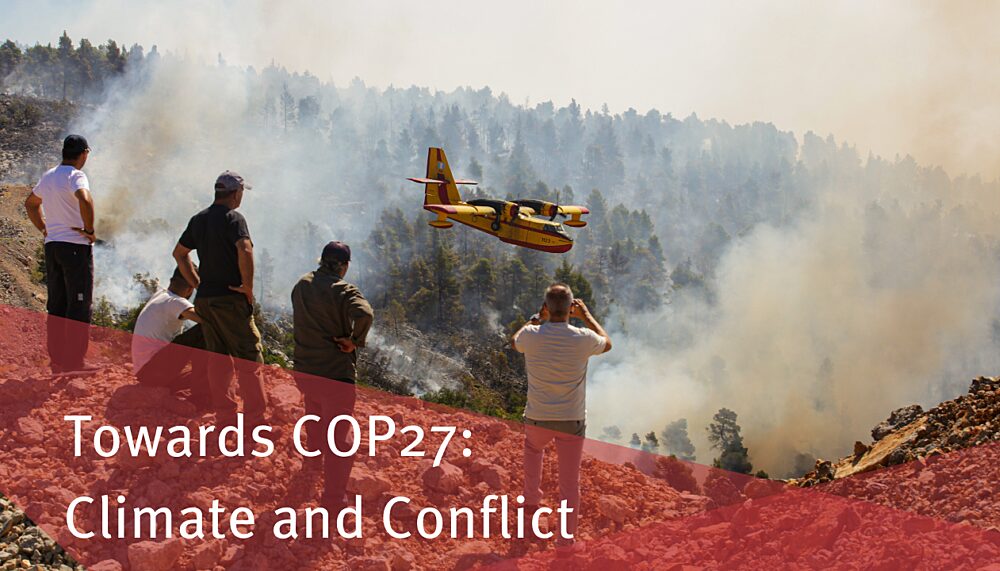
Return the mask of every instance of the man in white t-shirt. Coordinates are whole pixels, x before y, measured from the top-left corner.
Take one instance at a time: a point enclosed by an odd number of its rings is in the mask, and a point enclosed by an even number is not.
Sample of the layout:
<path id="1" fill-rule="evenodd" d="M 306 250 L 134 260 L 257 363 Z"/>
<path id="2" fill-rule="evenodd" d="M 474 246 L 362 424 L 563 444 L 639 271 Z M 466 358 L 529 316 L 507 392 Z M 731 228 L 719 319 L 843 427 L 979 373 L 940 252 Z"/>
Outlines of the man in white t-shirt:
<path id="1" fill-rule="evenodd" d="M 92 313 L 93 267 L 92 245 L 95 240 L 94 225 L 94 207 L 87 177 L 81 170 L 88 159 L 90 150 L 87 141 L 79 135 L 69 135 L 63 142 L 62 163 L 44 174 L 25 201 L 27 215 L 35 227 L 43 234 L 45 242 L 46 283 L 48 292 L 47 303 L 47 345 L 52 373 L 91 373 L 97 369 L 86 365 L 84 361 L 89 343 L 89 325 Z"/>
<path id="2" fill-rule="evenodd" d="M 525 477 L 524 492 L 526 511 L 536 510 L 542 498 L 541 485 L 542 463 L 545 446 L 554 438 L 558 457 L 560 497 L 573 511 L 568 519 L 566 533 L 575 534 L 579 508 L 579 470 L 586 427 L 586 383 L 589 358 L 611 350 L 611 339 L 582 301 L 574 298 L 571 289 L 566 284 L 555 284 L 548 288 L 541 311 L 530 319 L 512 338 L 512 347 L 525 355 L 525 364 L 528 380 L 527 402 L 524 415 L 525 431 Z M 579 328 L 569 324 L 570 317 L 581 319 L 587 328 Z M 572 544 L 572 540 L 557 540 L 557 545 Z"/>
<path id="3" fill-rule="evenodd" d="M 189 300 L 194 291 L 179 270 L 175 270 L 167 289 L 160 289 L 151 296 L 137 317 L 132 340 L 132 352 L 133 370 L 141 385 L 167 387 L 176 392 L 191 389 L 192 402 L 199 406 L 208 407 L 207 358 L 202 320 Z M 196 322 L 193 326 L 185 330 L 186 321 Z"/>

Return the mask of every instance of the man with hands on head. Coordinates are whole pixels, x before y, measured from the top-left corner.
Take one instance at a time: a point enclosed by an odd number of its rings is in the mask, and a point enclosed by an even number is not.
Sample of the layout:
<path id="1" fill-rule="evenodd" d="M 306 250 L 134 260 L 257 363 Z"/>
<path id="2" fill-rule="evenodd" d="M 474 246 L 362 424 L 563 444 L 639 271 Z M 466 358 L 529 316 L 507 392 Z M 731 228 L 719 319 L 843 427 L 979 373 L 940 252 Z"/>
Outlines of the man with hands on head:
<path id="1" fill-rule="evenodd" d="M 88 160 L 90 149 L 85 137 L 69 134 L 63 143 L 61 164 L 46 172 L 23 203 L 30 221 L 44 235 L 47 295 L 47 344 L 52 374 L 90 374 L 98 369 L 84 362 L 89 343 L 89 325 L 92 315 L 92 301 L 94 274 L 92 245 L 96 240 L 94 227 L 95 213 L 87 176 L 81 170 Z"/>
<path id="2" fill-rule="evenodd" d="M 243 411 L 251 426 L 263 423 L 267 400 L 263 389 L 260 366 L 263 362 L 261 336 L 253 318 L 255 300 L 253 294 L 254 267 L 253 246 L 245 218 L 237 210 L 241 204 L 245 191 L 251 188 L 238 173 L 227 170 L 218 176 L 215 185 L 215 200 L 210 206 L 193 216 L 174 249 L 173 254 L 180 272 L 188 284 L 197 289 L 194 305 L 197 314 L 204 322 L 205 347 L 210 351 L 236 358 L 239 392 L 243 402 Z M 211 401 L 217 416 L 217 423 L 224 424 L 234 421 L 238 403 L 229 395 L 230 375 L 212 373 L 210 385 Z M 192 250 L 197 250 L 200 264 L 196 269 L 190 255 Z"/>
<path id="3" fill-rule="evenodd" d="M 525 471 L 524 495 L 526 510 L 536 510 L 542 498 L 541 483 L 544 447 L 554 438 L 558 457 L 560 498 L 573 510 L 568 519 L 566 533 L 575 534 L 579 513 L 579 471 L 586 428 L 586 383 L 589 357 L 610 351 L 612 340 L 581 299 L 574 299 L 571 289 L 566 284 L 554 284 L 547 289 L 542 309 L 512 336 L 513 349 L 524 354 L 528 383 L 527 402 L 524 415 L 525 433 L 524 467 Z M 559 538 L 556 545 L 561 547 L 571 547 L 574 540 Z M 586 327 L 581 329 L 568 323 L 570 318 L 580 319 Z"/>

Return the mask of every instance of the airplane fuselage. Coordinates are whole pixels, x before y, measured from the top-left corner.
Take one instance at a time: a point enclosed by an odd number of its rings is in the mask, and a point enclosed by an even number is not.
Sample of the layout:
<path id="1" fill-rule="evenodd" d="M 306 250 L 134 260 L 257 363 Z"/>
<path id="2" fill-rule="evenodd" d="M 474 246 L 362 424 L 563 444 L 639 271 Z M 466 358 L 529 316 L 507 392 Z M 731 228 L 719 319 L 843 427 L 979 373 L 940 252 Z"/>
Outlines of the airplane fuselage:
<path id="1" fill-rule="evenodd" d="M 486 233 L 494 235 L 504 242 L 523 247 L 553 253 L 563 253 L 569 251 L 573 245 L 573 241 L 565 232 L 560 224 L 523 217 L 508 220 L 500 219 L 498 230 L 494 230 L 497 221 L 495 217 L 476 214 L 449 214 L 448 218 Z"/>

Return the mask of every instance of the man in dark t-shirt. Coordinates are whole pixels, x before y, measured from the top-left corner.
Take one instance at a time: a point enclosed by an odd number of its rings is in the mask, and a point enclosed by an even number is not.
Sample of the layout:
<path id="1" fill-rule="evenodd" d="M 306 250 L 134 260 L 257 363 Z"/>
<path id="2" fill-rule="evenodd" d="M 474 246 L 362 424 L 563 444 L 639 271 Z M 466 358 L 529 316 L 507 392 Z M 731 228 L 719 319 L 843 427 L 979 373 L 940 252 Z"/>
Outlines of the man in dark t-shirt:
<path id="1" fill-rule="evenodd" d="M 212 205 L 193 216 L 174 249 L 173 255 L 184 278 L 197 288 L 195 307 L 197 313 L 205 322 L 205 342 L 207 350 L 236 358 L 239 392 L 243 402 L 243 411 L 250 425 L 263 423 L 266 401 L 258 366 L 263 363 L 261 337 L 253 318 L 254 305 L 253 286 L 254 270 L 253 247 L 245 218 L 236 209 L 240 206 L 245 190 L 250 188 L 236 172 L 224 171 L 217 179 L 215 186 L 215 200 Z M 230 374 L 210 374 L 209 388 L 218 423 L 225 424 L 235 420 L 237 404 L 230 394 Z M 200 263 L 197 269 L 190 258 L 191 250 L 197 250 Z"/>

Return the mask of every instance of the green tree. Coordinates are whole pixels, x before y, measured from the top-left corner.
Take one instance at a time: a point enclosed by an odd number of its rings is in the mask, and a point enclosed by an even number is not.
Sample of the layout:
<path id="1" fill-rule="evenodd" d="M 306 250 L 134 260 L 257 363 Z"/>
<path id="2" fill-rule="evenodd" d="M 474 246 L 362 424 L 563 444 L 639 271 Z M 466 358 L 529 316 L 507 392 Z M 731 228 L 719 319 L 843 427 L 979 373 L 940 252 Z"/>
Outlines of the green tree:
<path id="1" fill-rule="evenodd" d="M 25 51 L 25 70 L 29 77 L 28 82 L 38 94 L 44 97 L 51 97 L 61 86 L 61 73 L 58 59 L 57 50 L 50 45 L 44 46 L 36 44 Z"/>
<path id="2" fill-rule="evenodd" d="M 106 65 L 110 75 L 120 75 L 124 73 L 126 62 L 126 55 L 114 40 L 109 39 L 104 48 Z"/>
<path id="3" fill-rule="evenodd" d="M 695 460 L 695 448 L 689 437 L 687 420 L 682 418 L 668 424 L 661 432 L 661 439 L 665 451 L 670 454 L 677 456 L 680 460 L 691 461 Z"/>
<path id="4" fill-rule="evenodd" d="M 69 82 L 75 67 L 74 61 L 75 57 L 75 53 L 72 41 L 65 30 L 64 31 L 58 42 L 57 54 L 62 85 L 62 100 L 67 100 Z"/>
<path id="5" fill-rule="evenodd" d="M 294 123 L 295 115 L 295 100 L 289 91 L 287 83 L 283 84 L 280 96 L 281 118 L 284 131 L 287 131 L 290 122 Z"/>
<path id="6" fill-rule="evenodd" d="M 701 289 L 706 289 L 707 285 L 704 277 L 694 269 L 692 261 L 689 258 L 678 264 L 670 274 L 670 278 L 673 284 L 674 290 L 689 287 Z"/>
<path id="7" fill-rule="evenodd" d="M 423 325 L 433 327 L 442 333 L 453 330 L 462 318 L 463 308 L 461 302 L 462 284 L 459 278 L 458 267 L 459 259 L 449 239 L 439 238 L 436 234 L 431 258 L 429 280 L 424 282 L 425 286 L 420 288 L 410 301 L 411 305 L 421 305 L 425 307 L 416 310 L 423 316 Z"/>
<path id="8" fill-rule="evenodd" d="M 644 451 L 652 453 L 657 453 L 659 450 L 659 442 L 657 437 L 654 431 L 650 431 L 644 436 L 641 448 Z"/>
<path id="9" fill-rule="evenodd" d="M 556 270 L 554 277 L 556 282 L 567 284 L 574 293 L 574 297 L 583 300 L 595 315 L 599 314 L 598 310 L 594 307 L 594 294 L 593 289 L 590 283 L 582 273 L 576 270 L 569 262 L 567 258 L 563 258 L 562 262 Z"/>
<path id="10" fill-rule="evenodd" d="M 590 304 L 593 300 L 593 291 L 589 282 L 581 272 L 577 271 L 567 258 L 563 258 L 559 266 L 556 270 L 554 276 L 555 281 L 559 283 L 564 283 L 570 286 L 574 293 L 574 297 L 582 299 L 586 303 Z"/>
<path id="11" fill-rule="evenodd" d="M 404 128 L 400 132 L 393 146 L 393 158 L 398 172 L 403 173 L 407 173 L 411 167 L 411 164 L 416 155 L 415 145 L 409 130 Z M 414 176 L 418 173 L 416 173 L 407 176 Z M 424 173 L 419 173 L 421 177 Z"/>
<path id="12" fill-rule="evenodd" d="M 737 413 L 727 408 L 721 408 L 713 417 L 713 421 L 707 429 L 708 433 L 708 439 L 714 449 L 718 450 L 721 454 L 713 461 L 713 466 L 725 470 L 746 474 L 751 474 L 753 468 L 749 459 L 748 450 L 743 444 L 740 427 L 737 422 Z"/>
<path id="13" fill-rule="evenodd" d="M 638 433 L 633 433 L 629 443 L 630 447 L 637 449 L 641 448 L 642 444 L 642 441 Z"/>
<path id="14" fill-rule="evenodd" d="M 105 63 L 101 51 L 94 47 L 88 39 L 82 37 L 73 60 L 75 69 L 75 80 L 79 82 L 81 95 L 86 94 L 93 96 L 100 95 Z"/>
<path id="15" fill-rule="evenodd" d="M 19 47 L 12 41 L 8 39 L 0 47 L 0 84 L 21 65 L 23 59 L 23 55 Z"/>
<path id="16" fill-rule="evenodd" d="M 481 258 L 466 271 L 464 288 L 471 305 L 479 313 L 484 306 L 493 307 L 496 301 L 496 275 L 491 261 L 487 258 Z"/>
<path id="17" fill-rule="evenodd" d="M 298 120 L 300 126 L 309 127 L 315 127 L 321 111 L 319 102 L 314 96 L 308 96 L 298 100 Z"/>

